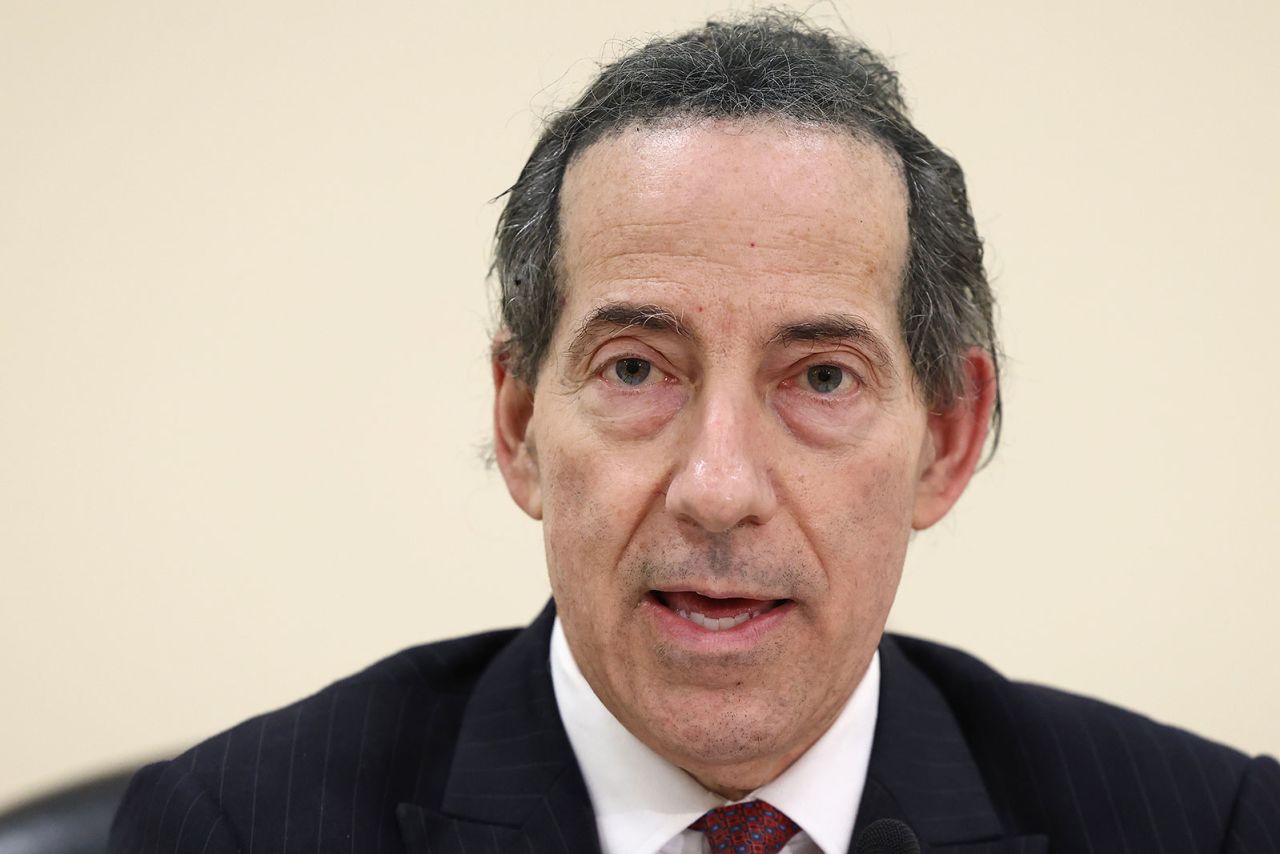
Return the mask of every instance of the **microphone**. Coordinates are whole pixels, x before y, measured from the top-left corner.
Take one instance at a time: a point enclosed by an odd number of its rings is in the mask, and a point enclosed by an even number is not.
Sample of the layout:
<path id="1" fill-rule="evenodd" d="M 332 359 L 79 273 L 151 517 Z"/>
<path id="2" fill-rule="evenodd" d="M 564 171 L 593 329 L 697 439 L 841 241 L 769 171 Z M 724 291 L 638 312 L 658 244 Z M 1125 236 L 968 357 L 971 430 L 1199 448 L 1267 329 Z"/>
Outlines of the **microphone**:
<path id="1" fill-rule="evenodd" d="M 884 818 L 876 820 L 866 827 L 859 836 L 854 849 L 854 854 L 921 854 L 920 844 L 914 832 L 903 822 L 893 819 Z"/>

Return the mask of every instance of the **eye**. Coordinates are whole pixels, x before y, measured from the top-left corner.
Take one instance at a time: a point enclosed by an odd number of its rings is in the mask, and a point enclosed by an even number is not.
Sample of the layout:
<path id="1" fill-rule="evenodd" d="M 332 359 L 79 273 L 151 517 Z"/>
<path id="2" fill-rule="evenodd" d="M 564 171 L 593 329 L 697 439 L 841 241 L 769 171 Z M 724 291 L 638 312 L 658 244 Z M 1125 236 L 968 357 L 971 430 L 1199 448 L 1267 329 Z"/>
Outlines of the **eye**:
<path id="1" fill-rule="evenodd" d="M 838 366 L 823 364 L 809 367 L 807 371 L 807 381 L 814 390 L 823 394 L 827 394 L 833 392 L 839 388 L 843 381 L 843 370 Z"/>
<path id="2" fill-rule="evenodd" d="M 614 364 L 614 370 L 619 380 L 625 384 L 635 386 L 642 384 L 651 372 L 651 364 L 648 360 L 632 357 L 617 360 Z"/>

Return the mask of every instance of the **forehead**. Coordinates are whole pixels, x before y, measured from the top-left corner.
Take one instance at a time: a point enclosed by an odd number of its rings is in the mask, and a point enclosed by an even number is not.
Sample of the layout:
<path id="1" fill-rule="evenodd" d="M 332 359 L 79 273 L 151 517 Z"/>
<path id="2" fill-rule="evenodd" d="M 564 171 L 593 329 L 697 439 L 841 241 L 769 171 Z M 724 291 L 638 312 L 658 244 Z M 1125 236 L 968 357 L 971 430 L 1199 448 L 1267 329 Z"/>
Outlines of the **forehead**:
<path id="1" fill-rule="evenodd" d="M 591 145 L 569 165 L 561 196 L 561 268 L 570 305 L 581 309 L 608 298 L 651 298 L 656 303 L 704 298 L 773 310 L 810 302 L 813 309 L 861 310 L 888 324 L 896 314 L 896 301 L 908 250 L 906 190 L 896 160 L 879 146 L 840 131 L 802 126 L 779 120 L 701 120 L 687 123 L 628 127 Z"/>

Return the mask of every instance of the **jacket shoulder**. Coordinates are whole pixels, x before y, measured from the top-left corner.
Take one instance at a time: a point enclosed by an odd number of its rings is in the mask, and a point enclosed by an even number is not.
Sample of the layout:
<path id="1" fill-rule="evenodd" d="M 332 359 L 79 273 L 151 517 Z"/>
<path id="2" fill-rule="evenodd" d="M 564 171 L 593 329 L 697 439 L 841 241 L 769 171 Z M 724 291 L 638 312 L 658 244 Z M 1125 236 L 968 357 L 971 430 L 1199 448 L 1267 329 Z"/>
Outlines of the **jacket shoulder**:
<path id="1" fill-rule="evenodd" d="M 117 814 L 112 834 L 112 851 L 158 850 L 201 850 L 206 838 L 226 840 L 225 850 L 325 851 L 331 847 L 345 851 L 397 847 L 394 805 L 407 799 L 430 805 L 440 800 L 464 706 L 478 677 L 519 630 L 503 630 L 427 644 L 400 651 L 301 700 L 247 720 L 200 743 L 170 761 L 147 766 L 136 775 Z"/>
<path id="2" fill-rule="evenodd" d="M 1222 851 L 1240 811 L 1239 797 L 1258 773 L 1275 784 L 1271 758 L 1252 759 L 1239 751 L 1109 703 L 1047 687 L 1009 680 L 970 654 L 931 642 L 898 636 L 893 638 L 907 659 L 940 690 L 960 726 L 996 808 L 1008 826 L 1031 830 L 1046 830 L 1058 836 L 1080 837 L 1094 850 Z"/>
<path id="3" fill-rule="evenodd" d="M 334 683 L 326 691 L 346 685 L 377 683 L 411 686 L 441 693 L 467 692 L 492 659 L 519 633 L 521 629 L 504 629 L 449 639 L 407 648 L 384 658 L 364 669 Z"/>

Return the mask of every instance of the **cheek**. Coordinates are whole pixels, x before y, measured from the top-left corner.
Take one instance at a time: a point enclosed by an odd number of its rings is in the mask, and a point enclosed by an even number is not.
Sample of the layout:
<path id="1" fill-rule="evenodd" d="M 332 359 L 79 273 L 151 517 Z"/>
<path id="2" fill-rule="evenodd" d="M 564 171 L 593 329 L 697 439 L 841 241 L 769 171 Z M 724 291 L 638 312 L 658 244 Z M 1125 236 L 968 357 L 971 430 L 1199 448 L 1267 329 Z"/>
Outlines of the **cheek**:
<path id="1" fill-rule="evenodd" d="M 803 497 L 810 505 L 825 507 L 824 520 L 813 520 L 814 535 L 828 571 L 828 581 L 836 595 L 850 607 L 864 610 L 881 608 L 893 597 L 906 553 L 914 504 L 914 482 L 911 472 L 912 460 L 907 456 L 883 456 L 859 454 L 846 465 L 837 466 L 824 473 L 809 495 Z"/>
<path id="2" fill-rule="evenodd" d="M 616 447 L 573 442 L 544 455 L 540 463 L 544 493 L 544 539 L 552 585 L 558 599 L 570 604 L 589 596 L 597 606 L 607 597 L 627 594 L 617 578 L 624 551 L 651 508 L 656 482 L 642 467 L 645 460 Z"/>
<path id="3" fill-rule="evenodd" d="M 546 455 L 541 463 L 544 510 L 544 532 L 550 567 L 553 576 L 571 571 L 580 560 L 575 558 L 600 538 L 601 531 L 607 530 L 605 523 L 607 514 L 596 484 L 598 468 L 588 463 L 588 455 L 556 453 Z"/>

